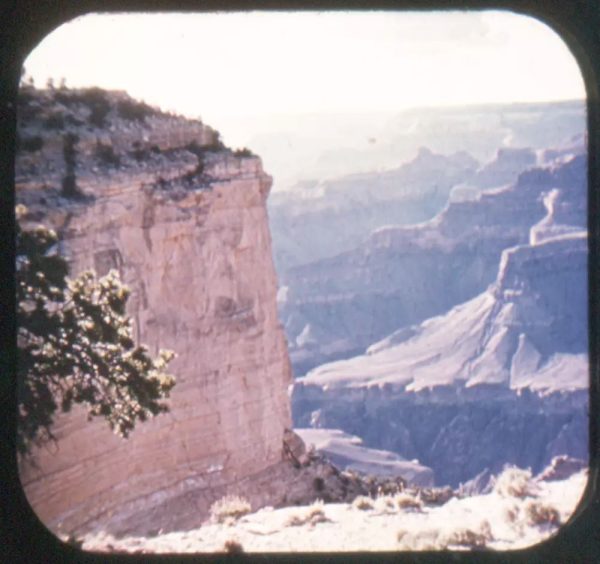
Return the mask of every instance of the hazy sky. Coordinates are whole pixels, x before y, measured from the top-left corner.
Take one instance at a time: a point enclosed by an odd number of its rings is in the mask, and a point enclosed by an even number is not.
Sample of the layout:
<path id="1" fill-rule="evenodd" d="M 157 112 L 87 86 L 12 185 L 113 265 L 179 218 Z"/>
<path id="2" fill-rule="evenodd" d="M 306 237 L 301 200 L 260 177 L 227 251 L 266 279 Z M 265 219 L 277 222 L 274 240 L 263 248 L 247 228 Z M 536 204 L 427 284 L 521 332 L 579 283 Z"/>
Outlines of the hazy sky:
<path id="1" fill-rule="evenodd" d="M 361 112 L 375 110 L 393 111 L 415 106 L 446 105 L 473 103 L 572 99 L 585 97 L 583 81 L 575 60 L 558 35 L 537 20 L 507 12 L 385 13 L 252 13 L 231 14 L 105 15 L 83 16 L 58 28 L 41 42 L 25 62 L 26 71 L 42 86 L 48 77 L 65 78 L 69 86 L 97 85 L 102 87 L 127 90 L 131 95 L 168 110 L 199 117 L 218 128 L 220 120 L 230 122 L 232 117 L 253 115 L 266 116 L 289 112 Z"/>

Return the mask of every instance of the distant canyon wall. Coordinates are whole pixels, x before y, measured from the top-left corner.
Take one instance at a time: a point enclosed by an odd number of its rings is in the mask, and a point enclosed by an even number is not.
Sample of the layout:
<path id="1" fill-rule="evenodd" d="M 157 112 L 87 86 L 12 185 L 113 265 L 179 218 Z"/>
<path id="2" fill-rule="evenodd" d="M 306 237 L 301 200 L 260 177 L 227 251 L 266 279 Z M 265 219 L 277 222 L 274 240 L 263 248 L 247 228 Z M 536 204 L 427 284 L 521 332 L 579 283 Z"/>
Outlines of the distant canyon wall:
<path id="1" fill-rule="evenodd" d="M 588 389 L 572 392 L 556 392 L 544 398 L 527 390 L 518 393 L 496 384 L 465 388 L 462 383 L 409 393 L 393 384 L 356 388 L 330 388 L 308 384 L 295 386 L 293 402 L 294 419 L 297 427 L 334 428 L 360 436 L 367 447 L 388 450 L 433 469 L 436 484 L 457 487 L 483 473 L 498 474 L 507 463 L 539 472 L 548 465 L 554 456 L 566 454 L 583 460 L 588 460 Z"/>
<path id="2" fill-rule="evenodd" d="M 520 174 L 515 182 L 498 188 L 473 188 L 472 193 L 449 201 L 441 212 L 429 221 L 414 225 L 387 225 L 373 231 L 363 243 L 338 255 L 295 267 L 288 271 L 286 288 L 280 292 L 280 314 L 288 336 L 291 357 L 296 378 L 322 363 L 362 353 L 373 343 L 401 328 L 420 323 L 430 317 L 444 313 L 454 306 L 478 295 L 494 282 L 502 252 L 507 248 L 528 243 L 532 237 L 543 240 L 545 231 L 555 231 L 554 223 L 571 225 L 567 230 L 585 229 L 586 220 L 587 160 L 580 154 L 571 160 L 548 167 L 532 168 Z M 491 164 L 485 171 L 495 168 Z M 553 210 L 549 217 L 548 206 Z"/>
<path id="3" fill-rule="evenodd" d="M 495 280 L 484 292 L 443 314 L 398 330 L 368 348 L 362 355 L 319 366 L 295 382 L 292 399 L 294 421 L 297 427 L 336 428 L 361 437 L 367 447 L 389 450 L 433 468 L 437 485 L 459 486 L 483 472 L 498 473 L 507 462 L 539 473 L 557 454 L 588 459 L 589 398 L 588 325 L 588 252 L 585 206 L 585 158 L 581 156 L 550 170 L 536 170 L 522 175 L 514 191 L 497 192 L 494 218 L 498 219 L 498 197 L 539 192 L 539 187 L 545 187 L 543 201 L 546 214 L 531 225 L 528 242 L 503 250 Z M 400 227 L 386 234 L 396 246 L 405 241 Z M 516 218 L 519 199 L 505 214 Z M 420 242 L 434 244 L 436 240 L 421 232 Z M 451 245 L 457 240 L 445 237 L 436 242 Z M 502 230 L 508 232 L 511 223 L 507 221 Z M 486 199 L 476 201 L 481 208 Z M 478 217 L 474 208 L 469 216 Z"/>

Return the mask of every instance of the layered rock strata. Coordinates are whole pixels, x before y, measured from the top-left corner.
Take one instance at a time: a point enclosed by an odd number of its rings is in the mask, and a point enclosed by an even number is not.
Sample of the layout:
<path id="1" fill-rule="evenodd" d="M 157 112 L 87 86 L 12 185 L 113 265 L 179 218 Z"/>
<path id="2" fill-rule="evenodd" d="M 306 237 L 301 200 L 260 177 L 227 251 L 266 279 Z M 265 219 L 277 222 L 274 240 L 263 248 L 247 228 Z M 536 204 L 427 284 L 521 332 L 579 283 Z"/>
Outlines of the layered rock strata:
<path id="1" fill-rule="evenodd" d="M 257 157 L 223 148 L 215 131 L 199 122 L 167 115 L 134 102 L 123 94 L 85 91 L 25 91 L 19 110 L 20 153 L 17 162 L 17 200 L 29 208 L 29 217 L 54 227 L 61 237 L 60 250 L 68 259 L 73 275 L 93 267 L 101 276 L 114 267 L 132 292 L 128 306 L 138 337 L 155 354 L 160 347 L 174 350 L 178 356 L 169 367 L 177 382 L 169 400 L 170 412 L 138 426 L 127 441 L 112 434 L 104 420 L 87 421 L 81 408 L 56 418 L 53 431 L 58 441 L 33 450 L 31 460 L 21 465 L 21 479 L 29 502 L 42 521 L 53 530 L 79 534 L 96 528 L 120 533 L 199 527 L 211 503 L 223 494 L 243 491 L 256 507 L 272 501 L 266 484 L 272 469 L 281 466 L 283 431 L 291 426 L 287 389 L 291 376 L 285 338 L 278 320 L 275 297 L 277 288 L 266 208 L 271 181 Z M 65 197 L 65 176 L 74 175 L 72 197 Z M 67 135 L 76 164 L 69 169 Z"/>
<path id="2" fill-rule="evenodd" d="M 374 231 L 366 241 L 355 249 L 290 270 L 293 281 L 280 298 L 280 313 L 286 328 L 295 375 L 300 377 L 317 364 L 362 353 L 368 346 L 396 330 L 424 321 L 478 295 L 494 282 L 504 249 L 554 236 L 558 230 L 566 234 L 586 228 L 587 161 L 585 155 L 577 155 L 567 162 L 544 168 L 534 168 L 522 173 L 513 185 L 478 192 L 473 198 L 450 202 L 438 216 L 424 223 L 408 226 L 386 226 Z"/>
<path id="3" fill-rule="evenodd" d="M 504 250 L 495 281 L 485 292 L 441 315 L 399 330 L 369 347 L 364 355 L 319 366 L 295 383 L 292 398 L 295 424 L 300 427 L 335 428 L 360 436 L 368 447 L 390 450 L 410 459 L 414 457 L 434 469 L 436 483 L 457 486 L 484 473 L 498 473 L 507 462 L 539 472 L 557 456 L 566 455 L 584 460 L 588 458 L 589 363 L 588 358 L 588 249 L 582 193 L 570 192 L 565 178 L 563 189 L 554 188 L 546 199 L 547 216 L 531 228 L 531 243 Z M 559 175 L 570 169 L 560 168 L 553 178 L 557 186 Z"/>

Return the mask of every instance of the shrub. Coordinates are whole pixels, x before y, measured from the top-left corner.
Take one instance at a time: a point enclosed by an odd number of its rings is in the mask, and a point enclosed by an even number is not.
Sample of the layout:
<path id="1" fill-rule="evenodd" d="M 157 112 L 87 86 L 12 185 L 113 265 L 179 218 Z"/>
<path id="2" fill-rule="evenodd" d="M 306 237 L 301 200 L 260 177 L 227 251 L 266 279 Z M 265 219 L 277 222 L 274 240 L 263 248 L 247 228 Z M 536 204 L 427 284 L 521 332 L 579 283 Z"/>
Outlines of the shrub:
<path id="1" fill-rule="evenodd" d="M 194 140 L 184 147 L 186 148 L 185 149 L 199 157 L 203 155 L 205 151 L 205 149 L 198 144 L 197 141 Z"/>
<path id="2" fill-rule="evenodd" d="M 460 527 L 441 537 L 441 543 L 447 547 L 450 546 L 457 546 L 473 548 L 485 548 L 488 542 L 492 539 L 491 528 L 488 521 L 482 521 L 476 530 L 464 527 Z"/>
<path id="3" fill-rule="evenodd" d="M 164 179 L 162 176 L 158 176 L 156 180 L 156 186 L 157 186 L 161 189 L 166 189 L 170 187 L 170 183 L 169 181 Z"/>
<path id="4" fill-rule="evenodd" d="M 34 152 L 38 151 L 43 148 L 44 142 L 42 137 L 36 135 L 31 137 L 25 137 L 19 141 L 19 149 L 20 149 L 26 152 Z"/>
<path id="5" fill-rule="evenodd" d="M 126 99 L 118 101 L 117 106 L 117 110 L 120 117 L 126 120 L 135 121 L 144 121 L 146 117 L 155 113 L 155 109 L 144 103 Z"/>
<path id="6" fill-rule="evenodd" d="M 315 477 L 313 481 L 313 487 L 316 491 L 321 492 L 325 489 L 325 483 L 322 477 Z"/>
<path id="7" fill-rule="evenodd" d="M 94 87 L 81 90 L 70 90 L 65 88 L 55 91 L 54 96 L 55 100 L 68 107 L 74 104 L 81 104 L 87 106 L 90 112 L 88 119 L 89 123 L 97 127 L 103 127 L 106 123 L 106 117 L 110 110 L 110 104 L 106 92 L 99 88 Z M 76 124 L 81 125 L 81 123 L 78 119 Z"/>
<path id="8" fill-rule="evenodd" d="M 212 520 L 218 523 L 223 523 L 230 519 L 236 520 L 245 515 L 251 512 L 251 506 L 247 499 L 233 495 L 227 495 L 212 504 L 210 508 L 210 513 Z"/>
<path id="9" fill-rule="evenodd" d="M 532 480 L 532 475 L 530 470 L 525 470 L 514 467 L 507 467 L 494 481 L 493 491 L 504 497 L 513 497 L 522 498 L 535 495 L 535 486 Z"/>
<path id="10" fill-rule="evenodd" d="M 131 155 L 139 162 L 143 160 L 147 160 L 150 156 L 150 152 L 147 148 L 143 147 L 139 141 L 134 141 L 132 144 L 133 150 L 128 153 Z"/>
<path id="11" fill-rule="evenodd" d="M 106 117 L 110 110 L 110 103 L 107 97 L 107 93 L 101 89 L 97 87 L 86 89 L 76 99 L 90 108 L 89 122 L 93 125 L 100 128 L 105 126 L 106 122 Z"/>
<path id="12" fill-rule="evenodd" d="M 330 521 L 325 514 L 322 501 L 317 501 L 307 508 L 306 512 L 302 515 L 297 514 L 290 516 L 286 523 L 287 526 L 301 526 L 307 524 L 313 526 L 318 523 Z"/>
<path id="13" fill-rule="evenodd" d="M 110 166 L 119 167 L 121 163 L 120 158 L 114 151 L 113 147 L 110 145 L 108 145 L 98 142 L 95 148 L 94 153 L 99 162 L 105 165 Z"/>
<path id="14" fill-rule="evenodd" d="M 447 548 L 440 540 L 440 532 L 435 529 L 426 529 L 415 532 L 400 530 L 397 534 L 397 541 L 401 544 L 401 549 L 410 550 L 437 550 Z"/>
<path id="15" fill-rule="evenodd" d="M 397 540 L 400 544 L 402 549 L 413 550 L 445 550 L 451 547 L 464 547 L 478 549 L 486 548 L 488 542 L 493 539 L 490 526 L 487 521 L 482 521 L 476 529 L 461 527 L 444 533 L 436 529 L 422 529 L 415 532 L 400 530 L 397 534 Z"/>
<path id="16" fill-rule="evenodd" d="M 234 150 L 234 155 L 238 157 L 252 157 L 253 155 L 252 151 L 245 147 L 243 148 Z"/>
<path id="17" fill-rule="evenodd" d="M 449 487 L 444 487 L 442 488 L 424 488 L 419 491 L 419 497 L 421 501 L 428 505 L 443 505 L 449 501 L 455 495 L 453 490 Z"/>
<path id="18" fill-rule="evenodd" d="M 372 499 L 366 496 L 357 496 L 352 503 L 352 507 L 356 509 L 363 510 L 368 510 L 374 508 L 374 504 Z"/>
<path id="19" fill-rule="evenodd" d="M 110 106 L 108 100 L 102 100 L 90 106 L 90 114 L 88 119 L 91 124 L 99 128 L 105 127 L 106 122 L 106 117 L 110 110 Z"/>
<path id="20" fill-rule="evenodd" d="M 557 509 L 550 505 L 544 504 L 536 500 L 530 500 L 525 506 L 525 514 L 528 525 L 543 525 L 547 524 L 552 525 L 559 526 L 561 523 L 560 515 Z"/>
<path id="21" fill-rule="evenodd" d="M 65 127 L 64 115 L 60 113 L 56 112 L 51 114 L 45 119 L 43 123 L 43 127 L 47 129 L 59 130 Z"/>
<path id="22" fill-rule="evenodd" d="M 66 543 L 78 549 L 82 549 L 84 541 L 83 539 L 79 538 L 74 535 L 68 535 L 64 541 Z"/>
<path id="23" fill-rule="evenodd" d="M 401 493 L 396 495 L 393 499 L 395 503 L 399 509 L 417 510 L 421 510 L 423 505 L 421 500 L 408 494 L 404 493 Z"/>
<path id="24" fill-rule="evenodd" d="M 236 540 L 231 539 L 224 542 L 224 549 L 226 553 L 233 554 L 239 554 L 244 552 L 242 544 Z"/>

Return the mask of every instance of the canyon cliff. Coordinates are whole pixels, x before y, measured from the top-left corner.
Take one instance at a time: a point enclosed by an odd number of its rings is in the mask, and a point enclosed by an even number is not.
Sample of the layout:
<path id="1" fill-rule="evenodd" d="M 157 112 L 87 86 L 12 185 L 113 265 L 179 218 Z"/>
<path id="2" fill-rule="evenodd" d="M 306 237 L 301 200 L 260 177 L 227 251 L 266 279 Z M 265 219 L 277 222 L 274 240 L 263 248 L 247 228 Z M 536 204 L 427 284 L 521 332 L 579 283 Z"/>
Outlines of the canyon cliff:
<path id="1" fill-rule="evenodd" d="M 371 263 L 371 271 L 364 266 L 360 275 L 378 277 L 374 265 L 392 265 L 399 273 L 407 255 L 420 253 L 422 270 L 412 276 L 423 276 L 421 292 L 430 292 L 433 285 L 440 285 L 434 294 L 446 299 L 460 289 L 472 291 L 481 263 L 497 255 L 496 277 L 482 292 L 442 313 L 400 328 L 372 345 L 361 355 L 317 366 L 295 382 L 292 398 L 294 421 L 298 427 L 335 428 L 360 437 L 366 447 L 391 451 L 405 458 L 416 458 L 434 471 L 436 484 L 453 486 L 499 472 L 506 463 L 541 471 L 555 456 L 566 455 L 584 460 L 588 457 L 589 364 L 588 359 L 588 251 L 586 221 L 586 155 L 571 155 L 567 161 L 524 172 L 513 186 L 482 193 L 477 199 L 450 204 L 438 218 L 421 226 L 388 228 L 372 234 L 372 250 L 380 247 L 390 260 Z M 416 293 L 420 284 L 398 286 Z M 339 265 L 335 273 L 346 282 L 345 272 Z M 426 260 L 431 256 L 447 256 L 446 260 Z M 467 246 L 476 241 L 479 254 Z M 499 241 L 508 246 L 500 251 Z M 388 278 L 378 275 L 383 284 Z"/>
<path id="2" fill-rule="evenodd" d="M 356 247 L 333 256 L 289 269 L 283 280 L 287 287 L 280 290 L 279 303 L 280 315 L 286 329 L 295 376 L 299 377 L 318 364 L 362 353 L 372 344 L 399 329 L 420 323 L 478 295 L 495 281 L 502 252 L 507 248 L 528 243 L 531 237 L 543 239 L 545 231 L 556 222 L 566 231 L 585 228 L 586 214 L 587 161 L 581 149 L 573 151 L 567 163 L 561 160 L 521 172 L 513 183 L 492 188 L 481 188 L 491 183 L 490 177 L 496 176 L 503 183 L 508 176 L 497 173 L 530 161 L 530 151 L 499 152 L 497 158 L 462 186 L 456 186 L 443 210 L 430 220 L 412 225 L 381 225 Z M 555 210 L 548 216 L 548 205 Z"/>
<path id="3" fill-rule="evenodd" d="M 170 412 L 138 426 L 127 441 L 115 436 L 103 420 L 88 421 L 81 408 L 57 417 L 53 429 L 57 441 L 36 448 L 20 467 L 22 484 L 32 508 L 51 530 L 77 534 L 101 528 L 115 533 L 164 531 L 199 526 L 213 501 L 228 493 L 243 493 L 255 507 L 274 502 L 267 484 L 281 461 L 284 429 L 291 426 L 288 390 L 291 373 L 284 334 L 278 320 L 276 302 L 277 281 L 273 265 L 266 202 L 272 179 L 263 171 L 260 159 L 246 151 L 232 152 L 220 143 L 218 133 L 200 122 L 166 114 L 130 99 L 125 93 L 96 90 L 23 90 L 20 99 L 16 191 L 17 202 L 27 205 L 29 219 L 49 225 L 60 235 L 59 252 L 67 258 L 72 275 L 93 267 L 100 276 L 115 268 L 132 291 L 127 310 L 134 321 L 137 338 L 155 355 L 159 348 L 173 349 L 177 356 L 168 369 L 177 379 L 169 401 Z"/>

